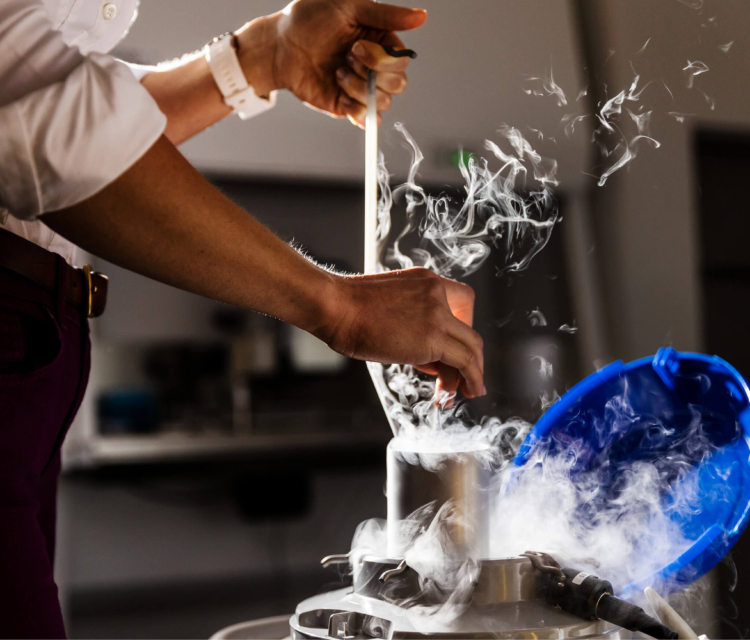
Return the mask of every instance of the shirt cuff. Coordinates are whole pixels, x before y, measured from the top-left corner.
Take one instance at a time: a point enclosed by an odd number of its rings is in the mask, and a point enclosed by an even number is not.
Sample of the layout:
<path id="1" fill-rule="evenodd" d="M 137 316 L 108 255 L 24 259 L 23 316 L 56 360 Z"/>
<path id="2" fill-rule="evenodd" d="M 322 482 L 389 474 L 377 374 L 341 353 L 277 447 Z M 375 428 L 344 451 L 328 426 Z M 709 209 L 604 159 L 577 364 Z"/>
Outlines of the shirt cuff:
<path id="1" fill-rule="evenodd" d="M 90 53 L 83 63 L 74 69 L 65 80 L 38 90 L 0 109 L 0 166 L 4 167 L 0 180 L 0 206 L 7 207 L 16 218 L 31 220 L 46 212 L 63 209 L 87 199 L 115 180 L 145 154 L 161 135 L 166 127 L 166 118 L 150 95 L 136 79 L 130 70 L 110 56 Z"/>
<path id="2" fill-rule="evenodd" d="M 132 63 L 119 59 L 115 59 L 120 63 L 126 66 L 131 72 L 137 81 L 140 82 L 144 77 L 150 73 L 158 70 L 157 66 L 151 65 L 145 65 Z"/>

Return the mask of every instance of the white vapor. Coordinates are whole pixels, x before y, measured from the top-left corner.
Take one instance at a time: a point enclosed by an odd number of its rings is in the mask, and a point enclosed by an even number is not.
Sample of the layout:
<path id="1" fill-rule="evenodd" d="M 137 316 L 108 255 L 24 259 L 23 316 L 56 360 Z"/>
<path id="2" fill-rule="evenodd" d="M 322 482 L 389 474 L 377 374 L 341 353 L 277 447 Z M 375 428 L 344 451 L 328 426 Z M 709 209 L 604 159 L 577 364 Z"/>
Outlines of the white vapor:
<path id="1" fill-rule="evenodd" d="M 527 81 L 533 87 L 523 88 L 524 92 L 530 95 L 541 96 L 555 96 L 558 106 L 562 107 L 568 104 L 567 98 L 562 88 L 554 81 L 552 69 L 550 69 L 549 75 L 542 77 L 528 76 Z M 536 86 L 541 85 L 541 90 Z"/>
<path id="2" fill-rule="evenodd" d="M 547 321 L 543 313 L 537 308 L 531 311 L 527 315 L 531 326 L 540 326 L 542 327 L 547 326 Z"/>
<path id="3" fill-rule="evenodd" d="M 575 334 L 578 330 L 578 329 L 574 322 L 572 325 L 565 324 L 561 325 L 558 329 L 559 332 L 571 334 Z"/>
<path id="4" fill-rule="evenodd" d="M 485 147 L 499 162 L 500 167 L 492 167 L 487 159 L 470 157 L 467 163 L 462 162 L 459 169 L 464 181 L 465 198 L 460 204 L 445 194 L 431 195 L 417 182 L 418 172 L 424 157 L 416 143 L 401 123 L 394 125 L 405 138 L 412 153 L 412 161 L 406 182 L 393 190 L 393 200 L 405 199 L 407 222 L 386 254 L 385 267 L 408 268 L 421 265 L 442 275 L 468 275 L 477 270 L 490 254 L 490 246 L 503 251 L 506 261 L 501 271 L 522 271 L 547 243 L 558 216 L 557 204 L 551 188 L 557 185 L 557 163 L 540 155 L 516 128 L 504 126 L 498 131 L 510 148 L 505 152 L 497 142 L 486 140 Z M 417 230 L 421 231 L 422 245 L 406 254 L 401 248 L 402 240 Z M 381 202 L 389 206 L 392 192 L 387 180 L 380 180 Z M 389 228 L 390 210 L 383 207 L 380 212 L 381 224 Z"/>
<path id="5" fill-rule="evenodd" d="M 677 0 L 682 4 L 692 9 L 697 10 L 702 9 L 704 4 L 704 0 Z"/>
<path id="6" fill-rule="evenodd" d="M 692 62 L 688 60 L 688 65 L 682 69 L 686 72 L 687 81 L 687 88 L 693 88 L 695 77 L 709 71 L 708 65 L 700 61 L 694 61 Z"/>
<path id="7" fill-rule="evenodd" d="M 646 142 L 655 148 L 659 148 L 662 144 L 651 136 L 649 131 L 651 111 L 638 114 L 626 108 L 631 121 L 635 124 L 637 133 L 629 139 L 624 132 L 625 125 L 622 121 L 623 108 L 626 103 L 639 102 L 643 93 L 650 83 L 639 89 L 640 76 L 636 74 L 628 90 L 623 90 L 605 102 L 596 114 L 600 125 L 595 131 L 594 137 L 606 151 L 605 156 L 614 156 L 615 160 L 599 175 L 598 186 L 603 187 L 610 176 L 633 160 L 637 154 L 638 147 L 640 142 Z M 612 149 L 612 143 L 606 144 L 605 139 L 611 136 L 615 137 L 616 143 Z"/>

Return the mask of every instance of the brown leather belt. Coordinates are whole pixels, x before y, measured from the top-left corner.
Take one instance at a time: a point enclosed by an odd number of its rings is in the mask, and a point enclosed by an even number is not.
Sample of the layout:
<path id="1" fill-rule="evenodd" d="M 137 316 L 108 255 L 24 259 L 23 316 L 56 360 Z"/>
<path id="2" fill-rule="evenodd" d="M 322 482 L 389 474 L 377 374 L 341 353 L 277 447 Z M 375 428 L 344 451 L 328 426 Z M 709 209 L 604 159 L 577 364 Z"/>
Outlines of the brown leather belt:
<path id="1" fill-rule="evenodd" d="M 57 269 L 60 264 L 65 271 L 67 301 L 75 307 L 82 310 L 89 317 L 99 317 L 104 311 L 106 304 L 108 281 L 107 276 L 92 271 L 88 264 L 79 270 L 58 259 L 57 255 L 15 234 L 4 229 L 0 229 L 0 267 L 8 269 L 37 284 L 52 294 L 56 293 L 58 280 Z"/>

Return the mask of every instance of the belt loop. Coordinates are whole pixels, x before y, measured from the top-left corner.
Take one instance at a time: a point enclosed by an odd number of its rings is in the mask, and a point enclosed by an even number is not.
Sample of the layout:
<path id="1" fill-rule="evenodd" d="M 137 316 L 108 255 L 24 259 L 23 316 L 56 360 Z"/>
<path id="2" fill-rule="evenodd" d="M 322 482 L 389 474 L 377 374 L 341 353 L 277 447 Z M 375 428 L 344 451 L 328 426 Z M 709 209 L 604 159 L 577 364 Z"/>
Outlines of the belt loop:
<path id="1" fill-rule="evenodd" d="M 55 253 L 56 261 L 56 315 L 61 329 L 65 330 L 66 310 L 67 280 L 67 263 L 63 257 Z"/>

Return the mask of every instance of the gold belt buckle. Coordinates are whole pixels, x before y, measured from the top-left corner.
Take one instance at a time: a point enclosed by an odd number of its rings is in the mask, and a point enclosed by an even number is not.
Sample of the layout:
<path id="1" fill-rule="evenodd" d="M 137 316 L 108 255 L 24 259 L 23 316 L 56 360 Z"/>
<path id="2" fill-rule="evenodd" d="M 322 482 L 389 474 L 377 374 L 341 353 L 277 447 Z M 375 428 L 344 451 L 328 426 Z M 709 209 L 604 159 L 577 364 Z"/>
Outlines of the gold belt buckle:
<path id="1" fill-rule="evenodd" d="M 93 303 L 93 294 L 96 292 L 96 288 L 92 281 L 92 267 L 88 264 L 83 266 L 83 270 L 86 282 L 87 308 L 87 317 L 92 317 Z"/>

